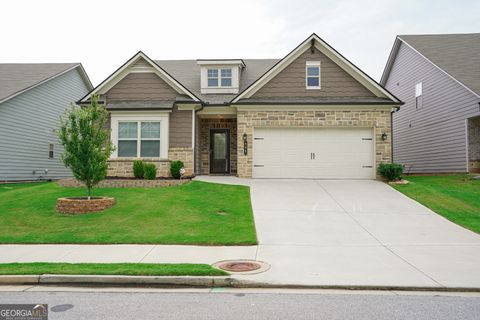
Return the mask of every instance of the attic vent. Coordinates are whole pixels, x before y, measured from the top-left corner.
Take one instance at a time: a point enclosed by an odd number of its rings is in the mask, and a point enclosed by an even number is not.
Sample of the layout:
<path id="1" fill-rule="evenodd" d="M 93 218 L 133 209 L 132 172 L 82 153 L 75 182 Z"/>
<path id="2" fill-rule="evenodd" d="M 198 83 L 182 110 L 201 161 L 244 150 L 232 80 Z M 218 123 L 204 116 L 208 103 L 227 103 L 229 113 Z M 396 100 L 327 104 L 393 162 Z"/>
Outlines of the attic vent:
<path id="1" fill-rule="evenodd" d="M 315 43 L 315 39 L 311 39 L 311 45 L 310 49 L 312 55 L 313 54 L 315 53 L 315 45 L 314 47 Z"/>

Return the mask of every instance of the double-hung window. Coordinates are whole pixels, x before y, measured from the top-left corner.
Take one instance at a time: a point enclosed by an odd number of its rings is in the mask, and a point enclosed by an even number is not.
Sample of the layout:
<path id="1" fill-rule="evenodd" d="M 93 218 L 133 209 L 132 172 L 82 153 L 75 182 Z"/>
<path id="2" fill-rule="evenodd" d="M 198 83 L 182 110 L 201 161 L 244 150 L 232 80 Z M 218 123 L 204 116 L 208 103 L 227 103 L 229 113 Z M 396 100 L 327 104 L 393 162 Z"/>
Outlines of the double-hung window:
<path id="1" fill-rule="evenodd" d="M 320 89 L 321 84 L 320 79 L 320 61 L 307 61 L 306 64 L 306 88 L 309 89 Z"/>
<path id="2" fill-rule="evenodd" d="M 207 77 L 208 87 L 232 87 L 232 69 L 230 68 L 221 68 L 219 69 L 216 68 L 212 69 L 208 69 L 207 72 Z"/>
<path id="3" fill-rule="evenodd" d="M 118 121 L 118 157 L 160 157 L 160 121 Z"/>

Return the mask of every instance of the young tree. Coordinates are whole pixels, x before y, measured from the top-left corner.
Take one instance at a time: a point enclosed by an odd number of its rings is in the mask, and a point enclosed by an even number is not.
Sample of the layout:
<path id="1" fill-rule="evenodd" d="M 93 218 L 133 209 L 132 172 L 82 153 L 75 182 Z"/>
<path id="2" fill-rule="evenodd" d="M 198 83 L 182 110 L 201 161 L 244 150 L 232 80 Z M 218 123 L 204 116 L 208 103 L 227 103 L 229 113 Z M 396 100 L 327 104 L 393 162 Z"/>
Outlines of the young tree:
<path id="1" fill-rule="evenodd" d="M 102 180 L 106 177 L 108 165 L 107 161 L 114 149 L 114 147 L 110 140 L 110 132 L 104 128 L 108 120 L 108 113 L 105 108 L 99 105 L 97 96 L 92 96 L 90 105 L 79 108 L 72 104 L 72 108 L 68 111 L 65 118 L 61 119 L 61 124 L 59 134 L 60 141 L 65 150 L 62 159 L 65 166 L 71 169 L 75 178 L 84 183 L 86 187 L 89 201 L 91 197 L 91 189 Z"/>

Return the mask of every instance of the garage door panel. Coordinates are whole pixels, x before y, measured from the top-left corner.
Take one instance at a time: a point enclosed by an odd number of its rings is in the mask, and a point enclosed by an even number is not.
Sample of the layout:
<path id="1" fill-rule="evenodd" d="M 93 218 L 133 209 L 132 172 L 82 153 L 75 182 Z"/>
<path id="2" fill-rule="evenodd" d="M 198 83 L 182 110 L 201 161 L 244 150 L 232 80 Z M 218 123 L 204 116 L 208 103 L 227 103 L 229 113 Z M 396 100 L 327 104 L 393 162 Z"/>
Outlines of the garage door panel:
<path id="1" fill-rule="evenodd" d="M 369 128 L 254 128 L 253 158 L 254 162 L 253 178 L 313 178 L 336 179 L 374 179 L 373 163 L 374 159 L 373 138 L 373 129 Z"/>

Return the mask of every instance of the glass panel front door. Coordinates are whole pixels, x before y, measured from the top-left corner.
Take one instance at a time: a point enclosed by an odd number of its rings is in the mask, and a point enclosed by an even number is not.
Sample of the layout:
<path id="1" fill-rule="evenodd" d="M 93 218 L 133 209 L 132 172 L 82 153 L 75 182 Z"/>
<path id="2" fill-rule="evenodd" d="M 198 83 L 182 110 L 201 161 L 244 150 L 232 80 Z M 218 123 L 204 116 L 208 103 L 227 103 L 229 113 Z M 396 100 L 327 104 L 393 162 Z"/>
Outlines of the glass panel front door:
<path id="1" fill-rule="evenodd" d="M 229 173 L 229 134 L 228 129 L 212 129 L 210 135 L 210 173 L 214 173 L 225 174 Z"/>

